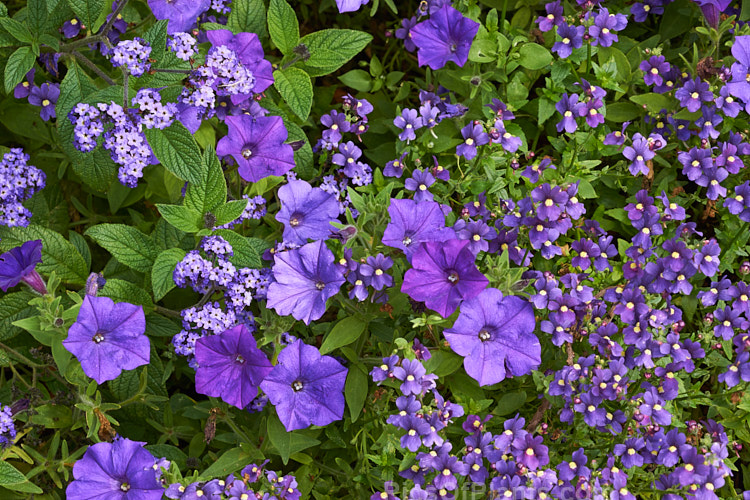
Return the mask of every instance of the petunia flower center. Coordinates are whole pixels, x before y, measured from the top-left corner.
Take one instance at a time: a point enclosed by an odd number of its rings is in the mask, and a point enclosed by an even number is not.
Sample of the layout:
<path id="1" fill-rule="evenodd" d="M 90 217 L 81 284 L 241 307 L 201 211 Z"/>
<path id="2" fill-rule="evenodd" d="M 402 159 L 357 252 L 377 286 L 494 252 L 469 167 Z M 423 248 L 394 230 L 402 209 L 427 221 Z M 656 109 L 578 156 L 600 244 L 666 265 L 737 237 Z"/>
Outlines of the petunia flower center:
<path id="1" fill-rule="evenodd" d="M 451 271 L 448 276 L 447 279 L 451 284 L 457 284 L 459 280 L 459 276 L 457 272 L 455 271 Z"/>
<path id="2" fill-rule="evenodd" d="M 104 340 L 104 336 L 98 330 L 93 337 L 93 341 L 98 344 L 102 342 Z"/>
<path id="3" fill-rule="evenodd" d="M 290 226 L 295 227 L 299 226 L 302 220 L 302 218 L 301 214 L 294 212 L 291 216 L 289 222 Z"/>
<path id="4" fill-rule="evenodd" d="M 131 488 L 129 483 L 125 482 L 122 482 L 120 486 L 120 490 L 124 492 L 128 492 L 130 489 Z"/>
<path id="5" fill-rule="evenodd" d="M 449 46 L 449 50 L 451 53 L 455 53 L 457 50 L 457 46 L 455 43 L 451 43 Z"/>
<path id="6" fill-rule="evenodd" d="M 325 287 L 325 283 L 322 281 L 317 281 L 315 284 L 315 288 L 320 291 L 322 291 Z"/>
<path id="7" fill-rule="evenodd" d="M 236 362 L 239 364 L 243 364 L 245 363 L 245 359 L 244 358 L 241 354 L 237 354 L 235 358 L 235 362 Z"/>
<path id="8" fill-rule="evenodd" d="M 248 147 L 246 147 L 242 149 L 241 154 L 243 158 L 248 159 L 252 156 L 252 152 L 250 148 Z"/>
<path id="9" fill-rule="evenodd" d="M 294 391 L 294 392 L 298 392 L 302 390 L 304 386 L 302 382 L 300 380 L 296 380 L 292 382 L 291 386 Z"/>
<path id="10" fill-rule="evenodd" d="M 491 338 L 491 333 L 485 328 L 484 328 L 480 330 L 478 334 L 478 339 L 479 337 L 480 341 L 485 342 L 489 341 Z"/>

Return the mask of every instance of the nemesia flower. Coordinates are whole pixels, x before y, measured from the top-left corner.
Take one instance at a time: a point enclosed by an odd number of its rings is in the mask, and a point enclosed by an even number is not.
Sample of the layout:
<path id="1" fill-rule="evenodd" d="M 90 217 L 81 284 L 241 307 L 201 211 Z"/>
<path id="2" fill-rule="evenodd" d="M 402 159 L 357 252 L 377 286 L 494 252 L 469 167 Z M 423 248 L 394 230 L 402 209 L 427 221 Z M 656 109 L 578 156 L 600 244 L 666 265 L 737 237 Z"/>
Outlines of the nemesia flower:
<path id="1" fill-rule="evenodd" d="M 463 16 L 459 11 L 447 4 L 431 14 L 429 19 L 422 22 L 410 29 L 411 40 L 418 49 L 417 55 L 420 66 L 427 65 L 434 70 L 444 67 L 448 61 L 452 61 L 462 68 L 467 61 L 470 47 L 479 29 L 479 23 Z"/>
<path id="2" fill-rule="evenodd" d="M 489 137 L 481 124 L 468 123 L 461 131 L 464 141 L 456 147 L 456 154 L 463 157 L 467 160 L 472 160 L 477 154 L 477 146 L 486 145 L 489 141 Z"/>
<path id="3" fill-rule="evenodd" d="M 536 21 L 539 26 L 539 31 L 546 32 L 552 30 L 554 26 L 559 26 L 564 20 L 564 9 L 559 0 L 558 0 L 545 4 L 546 15 L 538 17 Z"/>
<path id="4" fill-rule="evenodd" d="M 556 110 L 564 117 L 556 126 L 558 132 L 562 132 L 564 130 L 569 133 L 573 133 L 577 130 L 578 126 L 576 122 L 576 118 L 581 115 L 581 110 L 585 107 L 584 103 L 579 103 L 579 95 L 575 93 L 569 96 L 565 92 L 555 106 Z"/>
<path id="5" fill-rule="evenodd" d="M 46 285 L 41 277 L 35 268 L 42 260 L 41 256 L 42 244 L 42 240 L 35 240 L 26 242 L 19 247 L 16 247 L 0 255 L 0 288 L 5 292 L 10 288 L 14 287 L 20 282 L 24 282 L 34 290 L 43 295 L 47 293 Z"/>
<path id="6" fill-rule="evenodd" d="M 82 458 L 73 465 L 73 479 L 66 488 L 66 499 L 71 500 L 93 500 L 97 499 L 118 500 L 160 500 L 165 490 L 157 479 L 153 466 L 156 461 L 153 455 L 144 448 L 144 443 L 133 441 L 126 438 L 120 438 L 111 443 L 102 442 L 89 446 Z"/>
<path id="7" fill-rule="evenodd" d="M 343 392 L 348 370 L 332 357 L 321 355 L 317 348 L 298 340 L 282 350 L 278 357 L 278 363 L 263 381 L 260 386 L 275 407 L 280 420 L 288 432 L 297 429 L 302 429 L 312 425 L 324 426 L 334 421 L 342 419 L 345 405 Z"/>
<path id="8" fill-rule="evenodd" d="M 282 205 L 276 216 L 276 220 L 284 224 L 283 241 L 298 244 L 306 244 L 308 238 L 315 240 L 324 240 L 328 238 L 334 228 L 330 223 L 336 220 L 340 214 L 339 202 L 336 197 L 320 188 L 314 188 L 304 180 L 294 180 L 279 188 L 278 197 Z"/>
<path id="9" fill-rule="evenodd" d="M 689 80 L 680 88 L 675 93 L 675 97 L 680 100 L 680 105 L 686 108 L 691 112 L 694 112 L 701 108 L 701 102 L 710 102 L 715 98 L 709 88 L 709 84 L 697 77 L 693 80 Z"/>
<path id="10" fill-rule="evenodd" d="M 195 348 L 195 359 L 198 365 L 195 378 L 196 392 L 213 397 L 218 397 L 237 408 L 244 409 L 257 396 L 259 384 L 271 370 L 271 365 L 265 354 L 257 348 L 255 339 L 246 326 L 241 324 L 216 335 L 210 335 L 197 340 Z"/>
<path id="11" fill-rule="evenodd" d="M 562 58 L 566 58 L 570 56 L 574 48 L 576 49 L 581 47 L 583 42 L 583 37 L 585 33 L 585 27 L 580 25 L 576 26 L 572 26 L 563 21 L 558 27 L 557 34 L 561 39 L 553 44 L 552 51 L 558 54 Z"/>
<path id="12" fill-rule="evenodd" d="M 56 117 L 55 106 L 60 95 L 60 89 L 59 84 L 51 83 L 45 83 L 38 87 L 33 87 L 30 92 L 28 99 L 30 104 L 41 107 L 40 115 L 44 122 Z"/>
<path id="13" fill-rule="evenodd" d="M 124 302 L 118 303 L 107 297 L 97 297 L 86 295 L 82 304 L 75 323 L 69 329 L 67 338 L 63 342 L 64 347 L 73 354 L 81 363 L 81 367 L 86 375 L 92 378 L 99 384 L 117 378 L 123 370 L 131 370 L 150 362 L 150 340 L 145 336 L 146 322 L 142 306 Z"/>
<path id="14" fill-rule="evenodd" d="M 623 151 L 623 155 L 632 162 L 629 166 L 629 170 L 632 175 L 637 175 L 640 173 L 644 175 L 649 175 L 649 169 L 645 162 L 651 160 L 655 157 L 655 153 L 649 148 L 649 143 L 647 139 L 643 137 L 640 133 L 636 133 L 633 137 L 632 142 L 632 146 L 627 146 Z"/>

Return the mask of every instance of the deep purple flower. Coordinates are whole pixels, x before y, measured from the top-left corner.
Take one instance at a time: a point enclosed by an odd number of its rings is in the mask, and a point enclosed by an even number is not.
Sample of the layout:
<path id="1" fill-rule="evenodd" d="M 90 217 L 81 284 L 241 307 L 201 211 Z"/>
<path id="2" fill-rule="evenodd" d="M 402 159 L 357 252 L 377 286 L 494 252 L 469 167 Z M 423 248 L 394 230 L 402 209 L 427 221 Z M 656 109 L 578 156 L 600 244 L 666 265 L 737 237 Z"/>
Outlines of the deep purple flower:
<path id="1" fill-rule="evenodd" d="M 488 284 L 487 278 L 476 268 L 473 255 L 468 247 L 468 241 L 452 239 L 442 242 L 428 242 L 420 244 L 412 258 L 413 268 L 405 273 L 402 291 L 415 300 L 426 302 L 426 306 L 436 311 L 444 317 L 448 317 L 454 312 L 461 300 L 468 300 L 478 295 Z"/>
<path id="2" fill-rule="evenodd" d="M 564 20 L 564 9 L 559 0 L 558 0 L 545 4 L 546 15 L 538 17 L 536 21 L 539 26 L 539 31 L 546 32 L 552 30 L 554 26 L 559 26 Z"/>
<path id="3" fill-rule="evenodd" d="M 260 386 L 275 407 L 279 418 L 288 432 L 313 425 L 324 426 L 343 417 L 345 403 L 343 392 L 348 370 L 332 357 L 321 355 L 317 348 L 298 340 L 282 350 L 278 357 L 278 363 L 263 381 Z"/>
<path id="4" fill-rule="evenodd" d="M 709 89 L 709 84 L 697 77 L 693 80 L 687 80 L 683 86 L 676 91 L 675 97 L 680 100 L 680 105 L 687 108 L 689 112 L 694 112 L 701 108 L 701 102 L 706 102 L 713 101 L 714 97 L 712 92 Z"/>
<path id="5" fill-rule="evenodd" d="M 708 25 L 716 29 L 718 28 L 721 13 L 723 13 L 728 8 L 732 1 L 733 0 L 692 0 L 699 5 Z"/>
<path id="6" fill-rule="evenodd" d="M 435 178 L 432 175 L 429 170 L 414 169 L 411 178 L 406 179 L 404 189 L 415 192 L 414 199 L 415 202 L 420 203 L 424 201 L 433 201 L 433 196 L 429 189 L 429 187 L 435 182 Z"/>
<path id="7" fill-rule="evenodd" d="M 98 499 L 119 500 L 160 500 L 165 490 L 157 479 L 153 466 L 156 461 L 152 454 L 143 447 L 144 443 L 133 441 L 126 438 L 120 438 L 111 443 L 103 442 L 89 446 L 83 457 L 73 465 L 73 481 L 67 486 L 66 497 L 70 500 L 89 500 Z"/>
<path id="8" fill-rule="evenodd" d="M 254 33 L 242 32 L 234 34 L 229 30 L 210 30 L 206 31 L 206 36 L 214 47 L 225 46 L 235 52 L 243 66 L 251 72 L 255 82 L 252 91 L 255 95 L 261 93 L 273 84 L 273 68 L 270 62 L 265 59 L 263 48 L 258 35 Z M 232 98 L 241 98 L 241 94 Z M 233 102 L 238 105 L 241 101 Z"/>
<path id="9" fill-rule="evenodd" d="M 281 203 L 281 208 L 275 218 L 284 224 L 283 241 L 302 245 L 306 243 L 308 239 L 323 240 L 329 237 L 333 228 L 330 223 L 338 218 L 340 211 L 339 203 L 336 197 L 320 188 L 314 188 L 304 180 L 294 180 L 279 188 L 278 197 Z"/>
<path id="10" fill-rule="evenodd" d="M 581 110 L 586 106 L 582 103 L 579 103 L 579 95 L 575 93 L 569 96 L 565 92 L 555 106 L 556 109 L 564 118 L 556 125 L 558 133 L 564 130 L 569 133 L 573 133 L 577 130 L 578 126 L 575 119 L 581 115 Z"/>
<path id="11" fill-rule="evenodd" d="M 741 99 L 746 105 L 750 105 L 750 36 L 736 36 L 731 51 L 736 61 L 731 67 L 732 79 L 727 85 L 729 91 L 732 95 Z"/>
<path id="12" fill-rule="evenodd" d="M 364 276 L 370 277 L 372 281 L 371 284 L 375 290 L 381 290 L 387 287 L 393 286 L 393 277 L 387 273 L 387 270 L 391 268 L 393 264 L 392 258 L 389 258 L 380 253 L 374 257 L 372 256 L 368 257 L 366 263 L 361 264 L 359 268 L 360 273 Z"/>
<path id="13" fill-rule="evenodd" d="M 444 334 L 452 349 L 458 354 L 465 357 L 464 364 L 467 373 L 479 382 L 480 386 L 491 385 L 504 380 L 507 375 L 519 376 L 527 374 L 541 363 L 541 347 L 539 341 L 534 334 L 535 320 L 532 307 L 528 301 L 516 296 L 504 296 L 498 289 L 489 288 L 484 290 L 475 297 L 464 302 L 458 318 L 452 328 L 444 330 Z"/>
<path id="14" fill-rule="evenodd" d="M 648 175 L 649 169 L 645 162 L 654 158 L 655 154 L 649 147 L 649 143 L 647 139 L 643 137 L 640 133 L 636 133 L 633 137 L 632 142 L 632 146 L 625 147 L 623 151 L 623 155 L 632 162 L 629 166 L 629 171 L 634 176 L 639 174 Z"/>
<path id="15" fill-rule="evenodd" d="M 60 94 L 59 84 L 46 82 L 39 87 L 33 87 L 30 92 L 28 99 L 30 104 L 41 107 L 40 116 L 44 121 L 48 121 L 52 118 L 56 118 L 55 106 Z"/>
<path id="16" fill-rule="evenodd" d="M 425 201 L 421 203 L 406 199 L 392 199 L 388 210 L 390 217 L 390 221 L 383 234 L 382 241 L 385 245 L 402 250 L 409 259 L 420 243 L 430 241 L 444 241 L 453 237 L 453 231 L 445 228 L 445 216 L 439 204 L 435 202 Z"/>
<path id="17" fill-rule="evenodd" d="M 277 116 L 270 116 L 254 118 L 248 115 L 242 114 L 237 116 L 228 116 L 225 120 L 228 125 L 229 134 L 218 141 L 217 148 L 217 153 L 222 156 L 231 155 L 237 162 L 240 175 L 247 181 L 254 182 L 269 176 L 282 176 L 295 166 L 292 147 L 283 142 L 287 140 L 288 134 L 281 117 Z"/>
<path id="18" fill-rule="evenodd" d="M 467 160 L 473 159 L 477 153 L 477 146 L 484 145 L 489 142 L 489 137 L 481 124 L 468 123 L 461 131 L 464 141 L 456 147 L 456 154 L 463 157 Z"/>
<path id="19" fill-rule="evenodd" d="M 82 25 L 78 19 L 74 17 L 64 23 L 60 31 L 61 31 L 64 37 L 69 39 L 74 38 L 80 33 Z"/>
<path id="20" fill-rule="evenodd" d="M 700 272 L 709 277 L 714 276 L 718 270 L 720 261 L 719 256 L 721 249 L 715 239 L 711 239 L 710 241 L 705 243 L 703 247 L 698 250 L 694 255 L 694 263 Z"/>
<path id="21" fill-rule="evenodd" d="M 557 33 L 561 40 L 555 42 L 552 48 L 552 52 L 556 52 L 561 58 L 566 58 L 570 56 L 574 48 L 581 48 L 583 41 L 583 37 L 585 33 L 585 27 L 580 25 L 572 26 L 563 21 L 558 27 Z"/>
<path id="22" fill-rule="evenodd" d="M 530 470 L 535 470 L 542 466 L 549 464 L 550 460 L 547 446 L 543 445 L 543 436 L 537 436 L 535 437 L 527 433 L 522 437 L 520 436 L 513 440 L 513 448 L 519 451 L 518 456 L 518 463 L 525 465 Z"/>
<path id="23" fill-rule="evenodd" d="M 0 255 L 0 288 L 5 292 L 10 288 L 16 286 L 19 282 L 23 282 L 39 293 L 43 295 L 47 293 L 46 285 L 40 275 L 35 269 L 36 265 L 42 261 L 41 255 L 42 243 L 41 239 L 26 242 L 19 247 L 16 247 Z"/>
<path id="24" fill-rule="evenodd" d="M 417 20 L 416 15 L 410 18 L 406 18 L 402 19 L 401 23 L 401 27 L 396 30 L 394 34 L 396 38 L 404 40 L 404 46 L 408 52 L 413 52 L 417 48 L 412 40 L 411 31 L 417 24 Z"/>
<path id="25" fill-rule="evenodd" d="M 370 0 L 336 0 L 337 5 L 339 13 L 354 12 L 360 9 L 360 7 L 368 3 Z"/>
<path id="26" fill-rule="evenodd" d="M 26 98 L 30 95 L 31 91 L 35 86 L 34 83 L 35 69 L 32 68 L 26 75 L 24 79 L 21 83 L 17 84 L 14 90 L 14 97 L 18 99 Z"/>
<path id="27" fill-rule="evenodd" d="M 607 8 L 602 8 L 600 12 L 594 17 L 594 24 L 588 28 L 588 32 L 591 37 L 591 42 L 593 46 L 600 45 L 603 47 L 610 47 L 614 42 L 618 41 L 618 36 L 615 32 L 624 29 L 627 25 L 627 17 L 622 14 L 610 14 Z"/>
<path id="28" fill-rule="evenodd" d="M 652 56 L 640 63 L 639 67 L 644 73 L 644 82 L 648 85 L 662 85 L 663 81 L 663 75 L 670 69 L 670 65 L 666 61 L 665 57 L 661 55 L 656 56 Z"/>
<path id="29" fill-rule="evenodd" d="M 393 124 L 401 130 L 399 134 L 399 140 L 406 141 L 410 141 L 416 139 L 415 131 L 423 126 L 422 120 L 417 110 L 407 108 L 402 110 L 402 113 L 394 119 Z"/>
<path id="30" fill-rule="evenodd" d="M 148 4 L 155 17 L 160 20 L 168 19 L 168 34 L 173 34 L 179 32 L 188 32 L 196 23 L 197 18 L 211 7 L 211 0 L 148 0 Z"/>
<path id="31" fill-rule="evenodd" d="M 429 19 L 418 24 L 410 30 L 411 40 L 418 49 L 417 55 L 420 66 L 427 65 L 434 70 L 440 69 L 450 61 L 454 62 L 461 68 L 467 61 L 471 45 L 479 29 L 479 23 L 463 16 L 459 11 L 447 4 L 430 15 Z"/>
<path id="32" fill-rule="evenodd" d="M 123 302 L 115 304 L 109 297 L 97 297 L 86 295 L 81 306 L 76 322 L 69 329 L 67 338 L 62 344 L 78 359 L 85 374 L 100 383 L 117 378 L 123 370 L 131 370 L 150 362 L 150 341 L 145 335 L 146 323 L 142 306 Z"/>
<path id="33" fill-rule="evenodd" d="M 271 365 L 265 354 L 257 348 L 255 339 L 246 326 L 241 324 L 216 335 L 210 335 L 197 340 L 195 350 L 195 359 L 198 364 L 195 377 L 196 392 L 212 397 L 218 397 L 237 408 L 244 409 L 257 396 L 259 384 L 271 370 Z"/>

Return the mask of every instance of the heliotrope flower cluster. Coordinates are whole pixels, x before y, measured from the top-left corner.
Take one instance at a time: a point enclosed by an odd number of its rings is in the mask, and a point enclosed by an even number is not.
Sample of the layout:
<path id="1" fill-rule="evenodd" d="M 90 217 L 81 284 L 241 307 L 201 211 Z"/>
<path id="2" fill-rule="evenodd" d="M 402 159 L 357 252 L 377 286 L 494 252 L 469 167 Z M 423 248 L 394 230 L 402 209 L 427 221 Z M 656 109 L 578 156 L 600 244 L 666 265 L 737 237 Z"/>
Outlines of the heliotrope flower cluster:
<path id="1" fill-rule="evenodd" d="M 14 444 L 17 433 L 13 419 L 13 410 L 11 406 L 0 404 L 0 449 L 4 449 Z"/>
<path id="2" fill-rule="evenodd" d="M 142 76 L 146 72 L 150 70 L 150 64 L 148 60 L 152 50 L 149 44 L 139 37 L 133 39 L 119 42 L 112 50 L 111 62 L 114 67 L 125 67 L 130 74 L 136 77 Z"/>
<path id="3" fill-rule="evenodd" d="M 182 32 L 176 32 L 169 37 L 167 43 L 167 47 L 180 59 L 184 61 L 189 61 L 196 53 L 195 49 L 197 42 L 193 36 L 188 33 Z"/>
<path id="4" fill-rule="evenodd" d="M 32 196 L 46 185 L 46 174 L 36 167 L 28 164 L 30 157 L 19 148 L 12 148 L 9 152 L 4 154 L 0 164 L 0 224 L 10 227 L 27 227 L 32 213 L 21 203 Z"/>

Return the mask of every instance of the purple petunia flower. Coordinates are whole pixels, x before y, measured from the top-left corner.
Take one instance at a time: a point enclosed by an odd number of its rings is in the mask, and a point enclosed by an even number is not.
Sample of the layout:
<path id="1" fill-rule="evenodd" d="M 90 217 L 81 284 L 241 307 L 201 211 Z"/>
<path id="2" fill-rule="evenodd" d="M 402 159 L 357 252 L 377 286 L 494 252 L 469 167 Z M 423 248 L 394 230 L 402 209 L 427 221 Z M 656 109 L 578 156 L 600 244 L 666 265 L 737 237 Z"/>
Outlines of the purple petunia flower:
<path id="1" fill-rule="evenodd" d="M 242 114 L 237 116 L 228 116 L 225 120 L 228 125 L 229 134 L 218 141 L 217 148 L 217 153 L 222 156 L 230 155 L 237 161 L 239 173 L 244 180 L 251 182 L 256 182 L 261 179 L 270 176 L 282 176 L 295 167 L 292 146 L 283 143 L 287 140 L 288 134 L 281 117 L 277 116 L 258 117 L 254 118 L 248 115 Z"/>
<path id="2" fill-rule="evenodd" d="M 420 243 L 430 241 L 444 241 L 453 237 L 453 231 L 445 227 L 445 216 L 439 204 L 435 202 L 425 201 L 418 203 L 412 200 L 404 199 L 392 199 L 388 209 L 390 220 L 383 234 L 382 241 L 385 245 L 403 250 L 409 260 Z"/>
<path id="3" fill-rule="evenodd" d="M 22 245 L 0 255 L 0 288 L 5 292 L 10 288 L 16 286 L 19 282 L 23 282 L 39 293 L 43 295 L 47 293 L 46 285 L 40 275 L 35 269 L 36 265 L 42 261 L 41 255 L 42 243 L 41 239 L 26 242 Z"/>
<path id="4" fill-rule="evenodd" d="M 283 241 L 302 245 L 307 243 L 307 239 L 323 240 L 329 237 L 333 228 L 330 223 L 338 218 L 340 212 L 339 203 L 336 197 L 320 188 L 314 188 L 304 180 L 294 180 L 283 186 L 278 191 L 278 197 L 281 203 L 281 208 L 276 216 L 276 220 L 284 224 Z"/>
<path id="5" fill-rule="evenodd" d="M 67 486 L 66 497 L 70 500 L 90 500 L 95 499 L 122 500 L 160 500 L 165 490 L 157 479 L 153 466 L 156 461 L 153 455 L 143 447 L 144 443 L 121 438 L 111 443 L 103 442 L 92 445 L 87 449 L 83 457 L 73 465 L 73 481 Z"/>
<path id="6" fill-rule="evenodd" d="M 241 324 L 216 335 L 211 335 L 198 339 L 195 348 L 195 359 L 198 364 L 195 378 L 196 392 L 212 397 L 218 397 L 229 404 L 241 409 L 246 408 L 257 395 L 259 385 L 272 368 L 267 356 L 256 347 L 255 339 L 246 326 Z"/>
<path id="7" fill-rule="evenodd" d="M 267 307 L 275 309 L 278 314 L 284 316 L 291 314 L 294 318 L 309 323 L 320 318 L 325 312 L 327 299 L 335 295 L 345 281 L 342 272 L 334 263 L 334 255 L 322 241 L 316 241 L 295 249 L 275 254 L 273 270 L 275 282 L 270 284 L 267 293 Z"/>
<path id="8" fill-rule="evenodd" d="M 360 9 L 361 7 L 369 2 L 369 0 L 336 0 L 336 4 L 338 8 L 339 13 L 354 12 Z"/>
<path id="9" fill-rule="evenodd" d="M 33 87 L 30 92 L 28 99 L 30 104 L 41 107 L 40 115 L 44 122 L 56 117 L 55 106 L 60 95 L 60 91 L 59 84 L 53 83 L 45 83 L 38 87 Z"/>
<path id="10" fill-rule="evenodd" d="M 406 272 L 401 290 L 415 300 L 425 302 L 426 306 L 436 311 L 444 317 L 450 316 L 455 310 L 460 302 L 477 296 L 488 284 L 488 280 L 476 267 L 474 263 L 475 258 L 468 246 L 469 241 L 452 239 L 442 242 L 421 243 L 412 257 L 413 268 Z"/>
<path id="11" fill-rule="evenodd" d="M 466 372 L 482 386 L 495 384 L 505 379 L 507 375 L 520 376 L 528 373 L 541 363 L 541 347 L 539 341 L 533 333 L 535 326 L 534 314 L 530 303 L 522 298 L 513 296 L 504 296 L 498 289 L 488 288 L 475 297 L 464 302 L 458 318 L 452 328 L 444 330 L 444 334 L 452 350 L 465 358 L 464 365 Z"/>
<path id="12" fill-rule="evenodd" d="M 723 13 L 729 7 L 733 0 L 692 0 L 699 5 L 704 16 L 707 24 L 715 29 L 718 28 L 721 13 Z"/>
<path id="13" fill-rule="evenodd" d="M 750 74 L 750 36 L 736 36 L 732 47 L 731 52 L 736 61 L 731 67 L 732 80 L 727 84 L 728 91 L 732 95 L 741 99 L 746 105 L 750 105 L 750 80 L 747 79 Z"/>
<path id="14" fill-rule="evenodd" d="M 260 386 L 275 407 L 280 420 L 288 432 L 313 425 L 324 426 L 334 421 L 342 419 L 345 405 L 343 392 L 348 370 L 332 357 L 321 355 L 317 348 L 298 340 L 282 350 L 278 357 L 278 363 L 263 381 Z"/>
<path id="15" fill-rule="evenodd" d="M 417 55 L 420 66 L 427 65 L 434 70 L 439 69 L 446 65 L 448 61 L 452 61 L 462 68 L 467 61 L 471 45 L 479 29 L 479 23 L 466 17 L 448 4 L 446 4 L 431 14 L 429 19 L 418 24 L 410 30 L 411 40 L 418 49 Z"/>
<path id="16" fill-rule="evenodd" d="M 229 30 L 208 30 L 205 35 L 214 47 L 218 47 L 225 46 L 236 54 L 243 66 L 252 73 L 255 83 L 252 89 L 253 94 L 258 94 L 262 92 L 272 85 L 274 81 L 273 76 L 273 68 L 270 62 L 265 59 L 262 45 L 257 34 L 253 33 L 241 32 L 235 35 Z M 233 103 L 239 104 L 239 100 Z M 234 96 L 235 99 L 241 96 Z"/>
<path id="17" fill-rule="evenodd" d="M 160 20 L 168 19 L 168 34 L 173 34 L 179 32 L 188 32 L 196 23 L 197 18 L 211 7 L 211 0 L 148 0 L 148 4 L 155 17 Z"/>
<path id="18" fill-rule="evenodd" d="M 150 362 L 150 341 L 145 335 L 146 323 L 142 306 L 123 302 L 115 304 L 109 297 L 97 297 L 86 295 L 81 306 L 76 322 L 69 329 L 67 338 L 62 344 L 78 359 L 85 374 L 100 383 L 117 378 L 123 370 L 131 370 Z"/>

